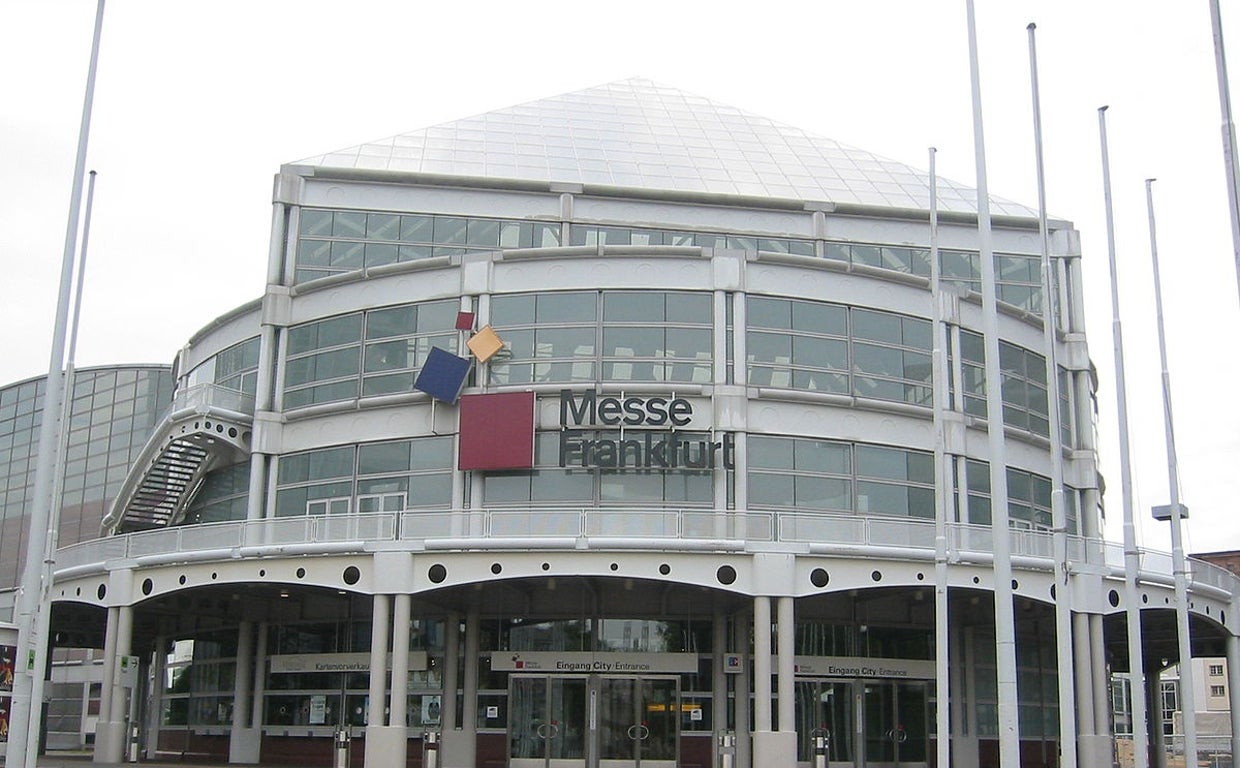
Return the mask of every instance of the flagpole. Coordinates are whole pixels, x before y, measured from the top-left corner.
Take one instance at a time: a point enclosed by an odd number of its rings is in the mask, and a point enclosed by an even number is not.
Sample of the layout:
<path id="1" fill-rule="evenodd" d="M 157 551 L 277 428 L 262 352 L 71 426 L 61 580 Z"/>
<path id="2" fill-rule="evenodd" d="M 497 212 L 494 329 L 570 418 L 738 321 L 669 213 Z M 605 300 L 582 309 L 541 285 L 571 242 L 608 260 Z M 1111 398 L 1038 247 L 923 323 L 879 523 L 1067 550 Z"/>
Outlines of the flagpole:
<path id="1" fill-rule="evenodd" d="M 1107 106 L 1099 108 L 1099 119 L 1112 309 L 1112 322 L 1119 434 L 1120 473 L 1123 511 L 1123 541 L 1125 560 L 1125 607 L 1129 661 L 1134 768 L 1148 768 L 1149 760 L 1146 696 L 1139 596 L 1137 586 L 1140 564 L 1140 554 L 1136 545 L 1133 511 L 1133 496 L 1122 331 L 1120 312 L 1109 160 L 1105 115 Z"/>
<path id="2" fill-rule="evenodd" d="M 1157 250 L 1154 208 L 1152 190 L 1153 178 L 1145 181 L 1159 346 L 1170 498 L 1170 515 L 1179 658 L 1180 696 L 1184 735 L 1184 753 L 1192 766 L 1197 750 L 1195 711 L 1195 693 L 1187 593 L 1187 569 L 1182 540 L 1182 508 L 1180 504 L 1177 455 L 1174 436 L 1170 379 L 1166 345 L 1160 271 Z"/>
<path id="3" fill-rule="evenodd" d="M 1222 124 L 1223 157 L 1229 204 L 1229 213 L 1238 290 L 1240 290 L 1240 186 L 1240 171 L 1237 167 L 1236 146 L 1236 134 L 1231 105 L 1229 84 L 1225 56 L 1219 0 L 1210 0 L 1209 5 L 1216 66 L 1216 78 L 1218 86 Z"/>
<path id="4" fill-rule="evenodd" d="M 31 509 L 28 525 L 28 542 L 15 616 L 18 627 L 18 651 L 16 656 L 8 743 L 20 747 L 6 751 L 5 768 L 25 768 L 34 764 L 28 760 L 28 746 L 32 741 L 37 749 L 41 727 L 41 701 L 33 701 L 34 677 L 42 678 L 45 669 L 37 666 L 38 645 L 47 643 L 47 637 L 35 635 L 41 620 L 39 614 L 50 609 L 41 602 L 46 586 L 41 583 L 44 574 L 47 540 L 42 533 L 58 523 L 59 515 L 53 515 L 51 506 L 60 502 L 52 497 L 63 391 L 63 370 L 78 223 L 84 180 L 87 148 L 105 0 L 98 0 L 67 222 L 49 368 L 45 386 Z"/>
<path id="5" fill-rule="evenodd" d="M 92 170 L 89 175 L 81 245 L 75 276 L 74 305 L 70 318 L 70 331 L 64 378 L 64 393 L 60 414 L 60 424 L 68 424 L 71 414 L 76 374 L 75 367 L 77 335 L 80 324 L 80 312 L 95 190 L 96 172 Z M 49 638 L 51 584 L 54 571 L 59 532 L 59 518 L 58 507 L 54 506 L 52 514 L 56 522 L 48 526 L 45 537 L 43 568 L 40 601 L 34 638 Z M 59 436 L 52 497 L 55 506 L 63 496 L 65 458 L 68 442 L 69 429 L 61 428 Z M 35 670 L 46 670 L 50 642 L 38 642 L 36 646 Z M 31 702 L 42 702 L 45 683 L 44 674 L 37 674 L 33 679 Z M 36 766 L 38 739 L 28 739 L 26 765 Z"/>
<path id="6" fill-rule="evenodd" d="M 949 479 L 952 475 L 947 461 L 944 417 L 947 406 L 947 383 L 945 330 L 942 319 L 941 270 L 938 235 L 936 148 L 930 147 L 929 152 L 930 211 L 930 247 L 932 339 L 932 383 L 934 427 L 934 464 L 936 476 L 935 519 L 935 667 L 936 700 L 941 703 L 936 709 L 937 765 L 946 766 L 950 764 L 949 677 L 949 628 L 947 518 L 951 497 Z"/>
<path id="7" fill-rule="evenodd" d="M 1067 547 L 1067 518 L 1064 495 L 1064 468 L 1060 406 L 1060 385 L 1057 346 L 1056 298 L 1049 242 L 1037 59 L 1034 22 L 1027 26 L 1028 34 L 1041 253 L 1042 322 L 1046 369 L 1049 437 L 1051 449 L 1051 502 L 1053 547 L 1055 560 L 1054 600 L 1061 760 L 1059 764 L 1065 768 L 1074 768 L 1077 763 L 1077 740 L 1069 736 L 1075 733 L 1076 685 L 1072 651 L 1071 591 Z"/>
<path id="8" fill-rule="evenodd" d="M 987 412 L 987 440 L 991 489 L 991 527 L 993 534 L 993 566 L 999 751 L 1000 765 L 1017 767 L 1020 763 L 1020 746 L 1015 626 L 1011 561 L 1011 546 L 1006 469 L 1006 451 L 1003 412 L 996 281 L 986 169 L 975 17 L 973 0 L 966 0 L 977 186 L 978 237 L 983 307 L 982 317 L 985 351 L 985 377 Z"/>

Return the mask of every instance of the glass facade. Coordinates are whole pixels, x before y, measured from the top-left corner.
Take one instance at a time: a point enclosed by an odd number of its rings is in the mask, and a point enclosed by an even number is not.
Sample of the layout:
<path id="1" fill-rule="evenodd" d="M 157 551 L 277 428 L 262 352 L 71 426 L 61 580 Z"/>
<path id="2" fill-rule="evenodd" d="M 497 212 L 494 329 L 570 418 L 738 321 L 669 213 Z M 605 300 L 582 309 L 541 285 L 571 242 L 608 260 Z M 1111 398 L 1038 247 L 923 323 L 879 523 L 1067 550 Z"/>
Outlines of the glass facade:
<path id="1" fill-rule="evenodd" d="M 284 408 L 294 408 L 314 404 L 403 392 L 412 392 L 415 379 L 431 348 L 438 347 L 450 352 L 456 352 L 459 335 L 454 329 L 458 304 L 451 300 L 380 308 L 338 316 L 295 326 L 288 330 L 284 373 Z"/>
<path id="2" fill-rule="evenodd" d="M 491 324 L 502 331 L 507 354 L 489 365 L 490 382 L 497 384 L 560 383 L 610 381 L 709 383 L 712 379 L 712 301 L 709 293 L 638 291 L 605 291 L 507 295 L 492 298 Z"/>
<path id="3" fill-rule="evenodd" d="M 99 537 L 102 517 L 172 397 L 172 379 L 167 367 L 148 366 L 76 370 L 72 384 L 64 481 L 61 500 L 59 546 Z M 26 549 L 25 521 L 30 512 L 46 379 L 28 380 L 0 389 L 0 511 L 0 588 L 17 585 Z"/>
<path id="4" fill-rule="evenodd" d="M 491 219 L 439 215 L 302 209 L 294 281 L 299 283 L 336 274 L 397 263 L 437 257 L 457 256 L 473 251 L 521 248 L 554 247 L 561 245 L 560 223 Z"/>
<path id="5" fill-rule="evenodd" d="M 259 337 L 253 337 L 230 347 L 211 357 L 194 368 L 184 380 L 184 386 L 190 387 L 202 384 L 212 384 L 252 396 L 256 393 L 259 362 L 260 341 Z"/>
<path id="6" fill-rule="evenodd" d="M 444 436 L 336 447 L 283 456 L 279 464 L 275 511 L 277 517 L 308 515 L 390 512 L 419 508 L 448 508 L 451 503 L 454 440 L 449 436 Z"/>
<path id="7" fill-rule="evenodd" d="M 510 220 L 434 214 L 403 214 L 372 211 L 315 209 L 302 209 L 294 278 L 295 283 L 395 263 L 488 250 L 560 247 L 563 243 L 560 222 Z M 818 253 L 814 239 L 581 224 L 568 224 L 568 246 L 689 246 L 814 257 Z M 929 249 L 894 245 L 823 241 L 823 257 L 852 265 L 931 278 Z M 1039 256 L 999 253 L 994 255 L 997 300 L 1035 315 L 1042 312 L 1041 261 Z M 940 250 L 941 279 L 980 293 L 981 271 L 977 252 Z"/>

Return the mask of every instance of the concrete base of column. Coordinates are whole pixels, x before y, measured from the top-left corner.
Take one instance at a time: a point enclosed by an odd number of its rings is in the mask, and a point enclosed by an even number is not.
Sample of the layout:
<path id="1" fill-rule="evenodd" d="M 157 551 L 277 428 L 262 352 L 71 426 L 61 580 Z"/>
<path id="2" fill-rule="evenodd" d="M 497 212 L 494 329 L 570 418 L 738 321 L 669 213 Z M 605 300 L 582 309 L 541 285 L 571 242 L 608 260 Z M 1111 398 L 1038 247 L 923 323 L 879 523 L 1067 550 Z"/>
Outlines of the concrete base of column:
<path id="1" fill-rule="evenodd" d="M 1113 763 L 1112 755 L 1113 741 L 1111 735 L 1083 734 L 1078 737 L 1078 763 L 1081 768 L 1109 768 Z"/>
<path id="2" fill-rule="evenodd" d="M 951 739 L 951 756 L 953 768 L 978 768 L 980 761 L 979 741 L 976 737 L 953 735 Z"/>
<path id="3" fill-rule="evenodd" d="M 229 764 L 256 764 L 260 763 L 261 737 L 261 729 L 253 728 L 240 728 L 234 727 L 231 732 L 229 748 Z"/>
<path id="4" fill-rule="evenodd" d="M 406 761 L 407 743 L 407 729 L 402 726 L 365 726 L 365 765 L 370 766 L 391 766 L 404 765 Z"/>
<path id="5" fill-rule="evenodd" d="M 476 756 L 476 734 L 469 731 L 452 729 L 442 732 L 441 736 L 440 763 L 441 768 L 474 768 Z"/>
<path id="6" fill-rule="evenodd" d="M 797 733 L 790 731 L 755 731 L 752 735 L 752 753 L 754 757 L 753 765 L 770 766 L 795 766 L 797 761 Z"/>
<path id="7" fill-rule="evenodd" d="M 101 721 L 97 723 L 93 759 L 94 763 L 118 763 L 123 761 L 126 742 L 125 723 L 114 721 Z"/>

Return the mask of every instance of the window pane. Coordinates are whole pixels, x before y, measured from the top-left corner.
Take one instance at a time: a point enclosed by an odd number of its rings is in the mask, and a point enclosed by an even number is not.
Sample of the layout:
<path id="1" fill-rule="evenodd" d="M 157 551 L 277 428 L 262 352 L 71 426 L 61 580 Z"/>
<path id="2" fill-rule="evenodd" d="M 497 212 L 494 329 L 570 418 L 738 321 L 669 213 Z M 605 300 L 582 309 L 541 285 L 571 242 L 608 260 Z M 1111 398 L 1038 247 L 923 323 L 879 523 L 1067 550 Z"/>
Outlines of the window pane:
<path id="1" fill-rule="evenodd" d="M 498 325 L 511 326 L 527 325 L 535 323 L 535 297 L 531 295 L 523 295 L 519 296 L 496 296 L 491 299 L 491 312 L 492 320 Z"/>
<path id="2" fill-rule="evenodd" d="M 399 240 L 400 224 L 400 217 L 394 214 L 376 213 L 370 213 L 367 217 L 366 237 L 370 239 L 385 240 Z"/>
<path id="3" fill-rule="evenodd" d="M 410 460 L 410 444 L 408 440 L 399 442 L 364 445 L 358 446 L 358 475 L 408 471 Z"/>
<path id="4" fill-rule="evenodd" d="M 747 303 L 748 326 L 758 328 L 785 329 L 791 328 L 791 303 L 785 300 L 779 300 L 748 296 Z"/>
<path id="5" fill-rule="evenodd" d="M 753 436 L 748 439 L 747 450 L 749 467 L 761 468 L 786 469 L 794 469 L 794 441 L 789 439 Z"/>
<path id="6" fill-rule="evenodd" d="M 665 297 L 662 293 L 629 292 L 609 292 L 604 294 L 604 321 L 619 322 L 663 322 L 665 315 L 664 307 Z"/>
<path id="7" fill-rule="evenodd" d="M 415 329 L 416 309 L 414 305 L 404 305 L 390 308 L 370 311 L 366 316 L 366 339 L 375 339 L 412 333 Z"/>
<path id="8" fill-rule="evenodd" d="M 594 322 L 596 315 L 596 295 L 591 293 L 563 293 L 559 294 L 547 294 L 538 296 L 536 304 L 536 322 L 541 323 Z"/>
<path id="9" fill-rule="evenodd" d="M 466 243 L 467 221 L 463 218 L 436 216 L 434 220 L 433 242 L 437 244 L 454 245 L 462 245 Z"/>
<path id="10" fill-rule="evenodd" d="M 900 344 L 903 340 L 901 320 L 898 316 L 885 313 L 874 312 L 865 310 L 852 309 L 853 333 L 858 338 Z"/>

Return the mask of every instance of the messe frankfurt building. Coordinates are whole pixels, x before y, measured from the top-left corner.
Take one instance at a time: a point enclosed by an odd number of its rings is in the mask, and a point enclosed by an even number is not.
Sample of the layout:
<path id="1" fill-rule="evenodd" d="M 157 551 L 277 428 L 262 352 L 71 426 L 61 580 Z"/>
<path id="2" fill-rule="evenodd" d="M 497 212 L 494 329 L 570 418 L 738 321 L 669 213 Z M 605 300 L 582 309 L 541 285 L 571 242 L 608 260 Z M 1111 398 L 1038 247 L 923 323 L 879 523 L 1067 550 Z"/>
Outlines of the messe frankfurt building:
<path id="1" fill-rule="evenodd" d="M 264 286 L 186 341 L 171 366 L 90 370 L 76 376 L 54 583 L 48 742 L 77 730 L 105 763 L 137 750 L 147 758 L 330 766 L 343 751 L 365 766 L 424 765 L 526 768 L 759 768 L 778 765 L 883 766 L 940 766 L 945 741 L 952 766 L 997 766 L 1008 738 L 1027 767 L 1054 764 L 1067 744 L 1085 767 L 1112 765 L 1110 674 L 1130 668 L 1125 616 L 1138 596 L 1147 676 L 1179 661 L 1170 561 L 1147 553 L 1136 590 L 1126 590 L 1120 547 L 1104 540 L 1093 399 L 1096 383 L 1085 342 L 1080 240 L 1069 221 L 1049 221 L 1050 287 L 1044 288 L 1038 211 L 994 197 L 992 249 L 982 247 L 975 189 L 939 179 L 934 202 L 927 172 L 647 80 L 628 80 L 487 113 L 287 164 L 276 175 L 272 224 Z M 40 417 L 37 379 L 0 389 L 0 422 L 9 469 L 0 566 L 16 579 L 32 429 Z M 1235 577 L 1194 560 L 1189 579 L 1194 656 L 1236 652 Z M 988 387 L 987 358 L 997 356 L 1001 387 Z M 1008 713 L 1002 680 L 1017 687 Z"/>

